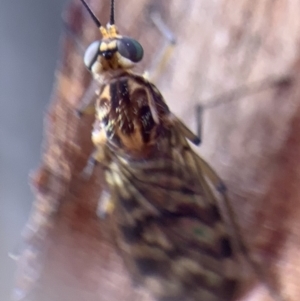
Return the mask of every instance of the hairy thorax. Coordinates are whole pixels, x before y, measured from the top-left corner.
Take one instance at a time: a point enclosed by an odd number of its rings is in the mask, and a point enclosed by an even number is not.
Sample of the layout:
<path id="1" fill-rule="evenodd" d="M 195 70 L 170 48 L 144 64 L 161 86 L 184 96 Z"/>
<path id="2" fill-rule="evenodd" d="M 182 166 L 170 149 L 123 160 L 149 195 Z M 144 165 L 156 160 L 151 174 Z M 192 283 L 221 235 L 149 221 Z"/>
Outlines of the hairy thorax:
<path id="1" fill-rule="evenodd" d="M 104 145 L 106 142 L 110 148 L 123 153 L 135 159 L 146 158 L 151 154 L 157 143 L 159 137 L 164 135 L 167 131 L 165 122 L 161 122 L 169 115 L 169 110 L 157 88 L 143 77 L 129 72 L 125 72 L 120 76 L 112 78 L 102 85 L 96 105 L 96 120 L 92 136 L 93 142 L 97 145 Z"/>

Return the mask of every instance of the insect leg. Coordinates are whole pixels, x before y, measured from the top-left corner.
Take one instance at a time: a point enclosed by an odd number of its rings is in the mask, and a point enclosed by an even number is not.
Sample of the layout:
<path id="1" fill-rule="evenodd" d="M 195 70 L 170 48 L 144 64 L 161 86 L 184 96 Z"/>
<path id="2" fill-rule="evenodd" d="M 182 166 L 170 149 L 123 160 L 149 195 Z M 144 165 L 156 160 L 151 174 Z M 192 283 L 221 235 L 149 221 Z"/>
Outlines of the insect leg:
<path id="1" fill-rule="evenodd" d="M 228 217 L 229 226 L 230 233 L 232 237 L 237 251 L 239 251 L 246 261 L 268 290 L 270 294 L 275 301 L 286 301 L 278 292 L 278 288 L 272 283 L 270 281 L 264 270 L 257 262 L 253 260 L 251 256 L 248 248 L 244 240 L 243 240 L 240 228 L 237 223 L 235 218 L 235 214 L 233 209 L 227 196 L 226 190 L 226 186 L 216 173 L 203 159 L 199 158 L 199 162 L 202 170 L 211 183 L 217 190 L 219 192 L 223 202 L 224 208 Z"/>
<path id="2" fill-rule="evenodd" d="M 105 162 L 108 162 L 109 159 L 108 158 L 106 155 L 104 147 L 101 147 L 99 144 L 90 156 L 86 165 L 82 172 L 82 175 L 87 179 L 89 179 L 92 175 L 94 171 L 95 166 L 99 163 L 100 164 L 105 168 Z"/>
<path id="3" fill-rule="evenodd" d="M 236 101 L 244 97 L 254 94 L 259 93 L 266 90 L 274 88 L 288 88 L 292 84 L 293 80 L 293 75 L 282 75 L 280 76 L 270 76 L 262 80 L 257 81 L 247 84 L 242 85 L 208 99 L 202 102 L 202 105 L 204 109 L 216 107 L 223 104 L 227 104 L 229 102 Z"/>
<path id="4" fill-rule="evenodd" d="M 110 153 L 107 147 L 106 142 L 106 136 L 105 131 L 101 128 L 101 124 L 96 121 L 94 124 L 94 129 L 92 133 L 92 140 L 96 147 L 92 154 L 90 156 L 86 166 L 82 172 L 82 174 L 85 178 L 89 179 L 90 177 L 93 173 L 95 165 L 99 163 L 104 169 L 105 169 L 110 162 L 111 160 Z"/>
<path id="5" fill-rule="evenodd" d="M 81 173 L 84 178 L 88 180 L 92 175 L 95 167 L 97 163 L 96 157 L 97 155 L 97 150 L 98 152 L 97 148 L 90 156 L 88 160 L 86 165 L 82 171 L 82 173 Z"/>
<path id="6" fill-rule="evenodd" d="M 150 12 L 150 17 L 152 21 L 157 28 L 165 39 L 164 44 L 160 52 L 156 56 L 152 64 L 144 74 L 144 77 L 148 79 L 152 82 L 156 82 L 156 81 L 162 72 L 165 68 L 171 56 L 173 51 L 176 44 L 176 40 L 175 36 L 171 30 L 167 26 L 164 22 L 162 18 L 160 13 L 156 10 Z"/>
<path id="7" fill-rule="evenodd" d="M 204 109 L 202 105 L 200 104 L 199 103 L 196 107 L 196 121 L 197 135 L 200 141 L 199 145 L 200 144 L 202 140 L 202 134 L 203 118 L 203 111 Z"/>
<path id="8" fill-rule="evenodd" d="M 156 10 L 149 13 L 152 21 L 157 28 L 161 33 L 165 39 L 164 45 L 161 51 L 157 56 L 149 70 L 145 72 L 144 76 L 153 82 L 157 81 L 156 80 L 165 68 L 166 65 L 170 58 L 176 44 L 176 40 L 175 36 L 171 30 L 167 26 L 164 22 L 162 18 L 160 13 Z M 175 121 L 180 132 L 191 142 L 196 145 L 200 145 L 201 141 L 201 136 L 199 136 L 200 131 L 198 131 L 198 136 L 193 133 L 183 122 L 172 114 L 170 116 L 170 120 Z"/>
<path id="9" fill-rule="evenodd" d="M 241 86 L 220 94 L 213 97 L 205 101 L 201 101 L 201 104 L 197 105 L 195 110 L 196 114 L 197 134 L 202 142 L 202 136 L 203 118 L 204 110 L 213 108 L 223 104 L 227 104 L 229 102 L 240 100 L 241 98 L 270 89 L 275 87 L 284 89 L 289 87 L 293 81 L 293 77 L 290 75 L 284 75 L 276 77 L 272 76 L 260 81 L 255 82 Z"/>
<path id="10" fill-rule="evenodd" d="M 82 172 L 83 177 L 84 177 L 88 180 L 92 175 L 94 171 L 95 165 L 100 164 L 103 168 L 103 170 L 106 174 L 106 178 L 111 178 L 111 174 L 106 168 L 106 164 L 104 164 L 109 162 L 109 156 L 108 156 L 106 151 L 105 146 L 98 145 L 96 149 L 94 151 L 90 156 L 88 161 L 83 171 Z M 97 211 L 97 215 L 102 219 L 106 218 L 106 217 L 112 213 L 115 207 L 111 194 L 105 189 L 103 189 L 101 193 L 101 195 L 98 202 Z"/>
<path id="11" fill-rule="evenodd" d="M 181 134 L 191 142 L 196 145 L 200 145 L 201 141 L 200 136 L 193 133 L 180 119 L 173 114 L 171 112 L 168 117 L 169 121 L 169 122 L 174 123 L 176 124 L 176 128 L 181 132 Z"/>
<path id="12" fill-rule="evenodd" d="M 99 198 L 97 209 L 97 214 L 99 218 L 104 219 L 110 214 L 112 213 L 115 207 L 111 195 L 108 191 L 104 189 L 101 193 L 100 200 Z"/>
<path id="13" fill-rule="evenodd" d="M 77 115 L 80 117 L 84 114 L 94 114 L 95 112 L 95 103 L 97 99 L 98 96 L 96 91 L 99 85 L 94 79 L 90 84 L 88 88 L 84 94 L 80 102 L 80 104 L 76 110 Z"/>
<path id="14" fill-rule="evenodd" d="M 89 86 L 86 90 L 76 111 L 77 115 L 80 117 L 84 114 L 94 114 L 95 110 L 94 109 L 97 96 L 95 92 L 97 89 L 99 85 L 95 80 L 92 80 Z M 77 50 L 80 56 L 83 57 L 85 52 L 85 48 L 80 41 L 77 36 L 76 33 L 66 21 L 63 21 L 63 25 L 65 33 L 71 38 L 74 43 Z"/>

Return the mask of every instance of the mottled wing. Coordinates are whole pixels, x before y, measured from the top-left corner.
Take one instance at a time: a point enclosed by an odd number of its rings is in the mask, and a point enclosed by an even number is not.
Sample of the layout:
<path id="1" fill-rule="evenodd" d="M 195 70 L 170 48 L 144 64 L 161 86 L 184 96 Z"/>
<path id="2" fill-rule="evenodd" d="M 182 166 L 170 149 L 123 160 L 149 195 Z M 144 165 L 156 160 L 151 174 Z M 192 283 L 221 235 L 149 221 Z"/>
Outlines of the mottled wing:
<path id="1" fill-rule="evenodd" d="M 191 148 L 185 138 L 176 127 L 172 127 L 168 135 L 160 140 L 157 153 L 153 155 L 151 159 L 137 162 L 127 160 L 116 155 L 107 172 L 107 178 L 115 205 L 114 220 L 117 242 L 126 263 L 134 279 L 137 283 L 145 285 L 158 300 L 180 300 L 223 301 L 231 299 L 236 285 L 235 276 L 231 275 L 234 268 L 234 256 L 229 235 L 216 201 L 218 192 L 213 190 L 212 183 L 208 183 L 210 176 L 205 174 L 206 164 Z"/>

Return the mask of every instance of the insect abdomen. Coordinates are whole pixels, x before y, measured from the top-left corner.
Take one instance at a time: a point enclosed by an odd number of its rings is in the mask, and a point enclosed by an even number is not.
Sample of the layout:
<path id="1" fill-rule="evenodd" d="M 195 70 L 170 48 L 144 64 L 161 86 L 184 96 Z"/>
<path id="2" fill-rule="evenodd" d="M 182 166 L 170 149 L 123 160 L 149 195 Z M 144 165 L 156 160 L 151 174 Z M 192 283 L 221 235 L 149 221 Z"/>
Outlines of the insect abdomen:
<path id="1" fill-rule="evenodd" d="M 145 285 L 159 301 L 227 301 L 231 300 L 237 285 L 237 280 L 234 274 L 235 262 L 231 242 L 218 209 L 209 202 L 209 195 L 205 193 L 207 186 L 196 175 L 196 166 L 191 169 L 184 163 L 168 158 L 169 150 L 163 151 L 158 152 L 154 157 L 142 162 L 136 162 L 128 161 L 128 164 L 111 165 L 110 189 L 116 202 L 115 221 L 117 225 L 117 234 L 119 246 L 128 267 L 136 282 Z M 177 172 L 175 167 L 179 167 Z"/>

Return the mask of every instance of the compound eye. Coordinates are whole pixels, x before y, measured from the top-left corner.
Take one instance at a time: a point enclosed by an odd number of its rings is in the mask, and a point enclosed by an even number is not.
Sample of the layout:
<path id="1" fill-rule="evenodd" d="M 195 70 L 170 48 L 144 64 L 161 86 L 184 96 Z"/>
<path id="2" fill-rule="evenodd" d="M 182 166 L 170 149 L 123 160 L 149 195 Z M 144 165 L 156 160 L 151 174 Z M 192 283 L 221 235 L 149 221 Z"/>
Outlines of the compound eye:
<path id="1" fill-rule="evenodd" d="M 84 57 L 84 62 L 87 68 L 91 70 L 91 69 L 93 65 L 96 61 L 99 54 L 100 41 L 96 41 L 91 44 L 90 45 L 85 52 Z"/>
<path id="2" fill-rule="evenodd" d="M 117 42 L 118 52 L 124 57 L 135 63 L 141 61 L 143 57 L 144 52 L 142 47 L 140 43 L 133 39 L 126 37 L 124 37 L 116 41 Z"/>

